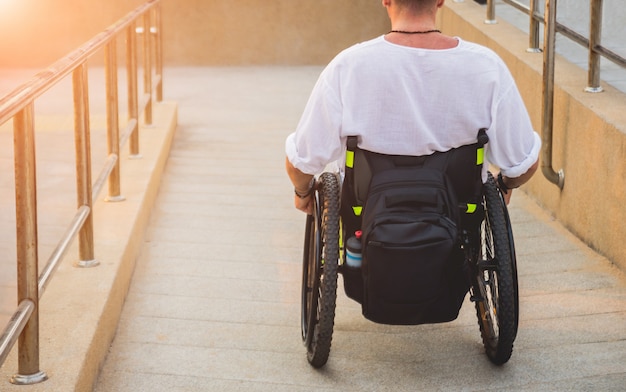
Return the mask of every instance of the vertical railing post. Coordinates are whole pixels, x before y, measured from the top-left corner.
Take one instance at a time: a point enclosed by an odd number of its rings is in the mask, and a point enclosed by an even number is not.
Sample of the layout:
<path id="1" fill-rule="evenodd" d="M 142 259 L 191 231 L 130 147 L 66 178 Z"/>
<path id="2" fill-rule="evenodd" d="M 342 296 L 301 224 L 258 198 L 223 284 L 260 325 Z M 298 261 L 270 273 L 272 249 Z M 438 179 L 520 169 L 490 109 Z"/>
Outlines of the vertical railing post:
<path id="1" fill-rule="evenodd" d="M 121 194 L 120 183 L 120 165 L 119 124 L 118 101 L 118 85 L 117 72 L 118 74 L 117 59 L 116 40 L 114 37 L 105 47 L 104 55 L 105 59 L 105 66 L 106 80 L 105 84 L 106 96 L 107 124 L 107 142 L 108 156 L 116 156 L 116 162 L 108 178 L 108 195 L 104 200 L 114 202 L 126 200 Z"/>
<path id="2" fill-rule="evenodd" d="M 540 24 L 535 18 L 537 5 L 537 0 L 530 0 L 529 7 L 529 47 L 526 52 L 533 53 L 539 53 L 541 52 L 539 40 Z"/>
<path id="3" fill-rule="evenodd" d="M 556 31 L 556 20 L 557 0 L 545 0 L 544 45 L 543 78 L 543 101 L 542 106 L 543 110 L 542 117 L 542 140 L 543 144 L 542 157 L 542 171 L 544 175 L 548 180 L 562 189 L 564 185 L 564 173 L 562 169 L 557 173 L 552 167 L 553 131 L 554 95 L 555 43 Z"/>
<path id="4" fill-rule="evenodd" d="M 601 45 L 602 17 L 602 0 L 591 0 L 590 3 L 590 37 L 589 35 L 588 85 L 585 89 L 586 92 L 591 92 L 595 93 L 604 91 L 600 84 L 600 66 L 601 56 L 596 52 L 596 48 Z"/>
<path id="5" fill-rule="evenodd" d="M 139 140 L 138 123 L 139 119 L 138 106 L 138 88 L 137 51 L 136 24 L 134 20 L 128 27 L 126 32 L 127 47 L 126 45 L 127 60 L 128 116 L 129 122 L 134 122 L 129 141 L 130 147 L 130 154 L 131 158 L 140 158 L 139 147 Z"/>
<path id="6" fill-rule="evenodd" d="M 91 156 L 88 87 L 88 77 L 87 66 L 84 62 L 73 71 L 74 126 L 75 130 L 76 164 L 77 190 L 77 203 L 79 208 L 83 206 L 88 206 L 91 210 L 78 234 L 79 244 L 79 260 L 75 265 L 79 267 L 93 267 L 100 263 L 94 258 L 93 212 L 91 174 Z"/>
<path id="7" fill-rule="evenodd" d="M 486 18 L 484 22 L 486 24 L 497 24 L 497 21 L 495 13 L 495 0 L 488 0 L 487 3 L 487 14 Z"/>
<path id="8" fill-rule="evenodd" d="M 14 149 L 15 171 L 17 258 L 18 303 L 27 300 L 34 302 L 35 308 L 18 339 L 18 373 L 11 378 L 12 383 L 22 385 L 38 383 L 47 379 L 46 374 L 39 369 L 39 304 L 38 281 L 38 244 L 37 221 L 36 168 L 34 121 L 34 103 L 30 103 L 13 118 L 14 134 Z"/>
<path id="9" fill-rule="evenodd" d="M 146 11 L 143 16 L 144 27 L 143 32 L 143 52 L 144 74 L 144 90 L 145 94 L 148 98 L 144 111 L 144 119 L 146 125 L 152 125 L 152 59 L 151 36 L 150 29 L 151 31 L 151 11 Z"/>
<path id="10" fill-rule="evenodd" d="M 155 37 L 155 62 L 156 74 L 159 81 L 156 87 L 156 101 L 160 103 L 163 99 L 163 73 L 162 32 L 161 5 L 159 2 L 155 7 L 155 24 L 156 28 Z"/>

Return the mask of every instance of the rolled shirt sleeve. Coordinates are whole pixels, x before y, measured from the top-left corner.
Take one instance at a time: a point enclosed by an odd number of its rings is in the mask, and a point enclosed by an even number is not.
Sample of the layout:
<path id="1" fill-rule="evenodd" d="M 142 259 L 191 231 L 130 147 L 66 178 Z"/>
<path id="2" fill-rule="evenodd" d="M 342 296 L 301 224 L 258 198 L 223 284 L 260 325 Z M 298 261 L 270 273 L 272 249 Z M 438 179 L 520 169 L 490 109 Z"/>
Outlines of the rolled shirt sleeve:
<path id="1" fill-rule="evenodd" d="M 505 176 L 513 178 L 518 177 L 527 172 L 538 159 L 541 148 L 541 137 L 534 131 L 523 101 L 515 84 L 511 79 L 511 84 L 504 92 L 492 111 L 492 124 L 488 131 L 489 141 L 487 148 L 487 158 L 489 162 L 499 167 Z"/>
<path id="2" fill-rule="evenodd" d="M 341 134 L 342 113 L 340 100 L 336 94 L 336 89 L 329 88 L 328 82 L 326 78 L 328 74 L 324 71 L 313 89 L 295 132 L 287 136 L 285 147 L 287 158 L 293 166 L 304 173 L 313 175 L 320 174 L 328 164 L 341 159 L 345 149 Z"/>

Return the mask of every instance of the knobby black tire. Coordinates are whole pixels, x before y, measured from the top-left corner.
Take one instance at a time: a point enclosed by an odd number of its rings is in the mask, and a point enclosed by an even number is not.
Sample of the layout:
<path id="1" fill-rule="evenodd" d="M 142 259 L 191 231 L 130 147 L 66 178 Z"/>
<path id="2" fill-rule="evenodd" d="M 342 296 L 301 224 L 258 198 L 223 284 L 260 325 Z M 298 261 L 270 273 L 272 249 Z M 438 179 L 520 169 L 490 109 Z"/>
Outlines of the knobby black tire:
<path id="1" fill-rule="evenodd" d="M 479 292 L 474 294 L 482 298 L 475 303 L 482 340 L 488 357 L 494 364 L 501 365 L 507 362 L 511 356 L 518 325 L 518 294 L 514 247 L 506 206 L 492 176 L 489 172 L 488 180 L 484 187 L 485 215 L 481 231 L 479 255 L 478 259 L 482 264 L 477 267 L 477 285 Z"/>
<path id="2" fill-rule="evenodd" d="M 509 244 L 510 248 L 513 283 L 514 297 L 515 302 L 514 307 L 515 312 L 514 325 L 515 328 L 514 333 L 515 338 L 518 330 L 519 322 L 519 291 L 518 280 L 517 263 L 515 247 L 512 228 L 508 211 L 505 204 L 504 212 L 506 225 L 507 229 L 507 233 L 509 236 Z"/>
<path id="3" fill-rule="evenodd" d="M 315 207 L 314 215 L 307 217 L 303 263 L 302 302 L 302 314 L 301 321 L 303 342 L 307 349 L 307 359 L 312 366 L 318 368 L 325 365 L 329 356 L 334 325 L 338 271 L 339 249 L 339 202 L 340 190 L 337 176 L 331 173 L 323 173 L 319 179 L 315 196 Z"/>

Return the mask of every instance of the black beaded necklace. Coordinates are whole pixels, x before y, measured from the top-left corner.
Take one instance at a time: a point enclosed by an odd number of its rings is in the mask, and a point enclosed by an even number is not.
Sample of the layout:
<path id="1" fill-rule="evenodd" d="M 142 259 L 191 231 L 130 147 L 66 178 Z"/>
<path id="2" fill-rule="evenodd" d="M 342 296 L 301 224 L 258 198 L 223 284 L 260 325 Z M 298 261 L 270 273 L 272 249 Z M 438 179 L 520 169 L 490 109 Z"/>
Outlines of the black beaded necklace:
<path id="1" fill-rule="evenodd" d="M 441 31 L 437 29 L 431 29 L 433 30 L 417 31 L 410 31 L 396 30 L 392 30 L 388 32 L 390 33 L 411 34 L 422 34 L 437 33 L 441 33 Z"/>

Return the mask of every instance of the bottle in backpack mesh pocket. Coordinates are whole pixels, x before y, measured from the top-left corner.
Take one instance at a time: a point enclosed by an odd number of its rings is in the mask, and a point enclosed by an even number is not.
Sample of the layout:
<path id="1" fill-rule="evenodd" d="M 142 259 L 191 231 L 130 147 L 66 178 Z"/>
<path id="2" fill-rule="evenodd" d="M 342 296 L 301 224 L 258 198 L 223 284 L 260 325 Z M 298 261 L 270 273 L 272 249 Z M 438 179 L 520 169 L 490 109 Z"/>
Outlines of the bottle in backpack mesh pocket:
<path id="1" fill-rule="evenodd" d="M 362 263 L 362 258 L 361 231 L 356 231 L 354 236 L 350 237 L 346 243 L 346 263 L 348 267 L 355 268 L 360 268 Z"/>

